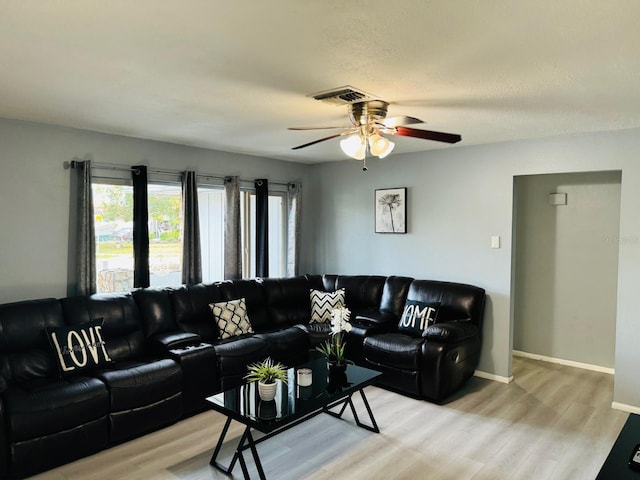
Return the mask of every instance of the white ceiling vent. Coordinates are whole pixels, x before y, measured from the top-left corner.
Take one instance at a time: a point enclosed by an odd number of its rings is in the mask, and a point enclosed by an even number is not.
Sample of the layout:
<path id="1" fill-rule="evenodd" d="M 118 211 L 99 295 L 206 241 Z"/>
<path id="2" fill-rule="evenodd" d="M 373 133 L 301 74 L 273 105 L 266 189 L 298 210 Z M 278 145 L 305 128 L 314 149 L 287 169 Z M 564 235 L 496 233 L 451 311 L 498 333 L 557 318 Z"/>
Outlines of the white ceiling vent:
<path id="1" fill-rule="evenodd" d="M 353 87 L 349 85 L 336 88 L 330 90 L 311 94 L 309 96 L 317 100 L 335 105 L 346 105 L 364 101 L 378 99 L 375 96 Z"/>

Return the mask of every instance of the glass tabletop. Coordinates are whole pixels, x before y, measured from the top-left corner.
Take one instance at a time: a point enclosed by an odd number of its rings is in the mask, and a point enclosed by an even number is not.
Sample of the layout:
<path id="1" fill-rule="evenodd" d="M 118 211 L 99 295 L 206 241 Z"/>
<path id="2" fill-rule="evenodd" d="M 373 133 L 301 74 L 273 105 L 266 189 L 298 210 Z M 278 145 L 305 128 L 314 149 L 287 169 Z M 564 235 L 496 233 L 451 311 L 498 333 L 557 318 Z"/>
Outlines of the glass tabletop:
<path id="1" fill-rule="evenodd" d="M 326 360 L 321 358 L 288 370 L 288 383 L 277 381 L 276 395 L 274 401 L 262 401 L 259 396 L 257 382 L 249 383 L 220 393 L 207 398 L 210 407 L 242 423 L 265 433 L 275 430 L 334 403 L 373 383 L 382 374 L 377 371 L 354 365 L 348 365 L 345 372 L 330 373 Z M 307 386 L 299 386 L 297 380 L 297 371 L 306 367 L 312 371 L 311 385 Z"/>

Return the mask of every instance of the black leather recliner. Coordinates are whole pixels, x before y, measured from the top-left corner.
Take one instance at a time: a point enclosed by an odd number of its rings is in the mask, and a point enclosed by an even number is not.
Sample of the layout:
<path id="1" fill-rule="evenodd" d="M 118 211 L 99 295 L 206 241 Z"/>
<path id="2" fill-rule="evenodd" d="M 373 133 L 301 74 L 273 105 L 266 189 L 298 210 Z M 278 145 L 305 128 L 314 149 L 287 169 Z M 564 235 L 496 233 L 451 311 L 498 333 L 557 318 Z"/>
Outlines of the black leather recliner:
<path id="1" fill-rule="evenodd" d="M 481 341 L 481 331 L 485 299 L 485 289 L 469 285 L 455 283 L 421 280 L 413 280 L 409 288 L 407 299 L 426 303 L 441 302 L 436 324 L 429 326 L 424 337 L 416 337 L 395 331 L 384 333 L 374 333 L 364 339 L 363 346 L 365 358 L 371 367 L 384 372 L 379 382 L 385 386 L 404 393 L 437 402 L 441 402 L 458 389 L 474 372 L 479 360 Z"/>
<path id="2" fill-rule="evenodd" d="M 0 375 L 6 382 L 6 388 L 2 394 L 3 418 L 0 445 L 5 447 L 0 452 L 0 478 L 7 478 L 8 465 L 12 465 L 11 476 L 22 477 L 86 456 L 105 448 L 109 440 L 109 394 L 106 384 L 97 378 L 83 375 L 61 380 L 44 331 L 45 327 L 64 327 L 63 309 L 57 299 L 41 299 L 0 305 Z"/>
<path id="3" fill-rule="evenodd" d="M 182 396 L 183 380 L 181 367 L 175 360 L 161 357 L 151 352 L 146 341 L 137 305 L 130 294 L 106 294 L 87 297 L 70 297 L 59 300 L 69 325 L 79 324 L 103 318 L 103 332 L 107 350 L 113 362 L 106 367 L 100 368 L 93 375 L 105 384 L 109 393 L 109 409 L 110 437 L 111 443 L 118 443 L 177 421 L 182 415 Z"/>

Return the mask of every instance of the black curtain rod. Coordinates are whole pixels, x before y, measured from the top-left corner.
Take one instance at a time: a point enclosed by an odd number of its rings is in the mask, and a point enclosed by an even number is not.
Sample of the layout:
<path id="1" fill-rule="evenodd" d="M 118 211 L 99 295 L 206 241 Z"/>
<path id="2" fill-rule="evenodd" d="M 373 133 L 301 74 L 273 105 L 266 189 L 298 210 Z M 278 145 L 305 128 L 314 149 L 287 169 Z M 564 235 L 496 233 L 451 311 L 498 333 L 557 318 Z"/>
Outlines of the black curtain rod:
<path id="1" fill-rule="evenodd" d="M 134 167 L 123 165 L 110 164 L 92 163 L 92 169 L 123 171 L 136 171 Z M 152 174 L 173 175 L 179 175 L 183 174 L 183 171 L 173 170 L 147 169 L 147 172 Z M 199 177 L 210 178 L 224 180 L 231 177 L 229 176 L 223 176 L 211 174 L 203 174 L 195 173 Z M 76 168 L 79 161 L 75 160 L 69 161 L 65 161 L 63 165 L 65 169 Z M 286 186 L 297 182 L 284 182 L 270 181 L 269 183 L 273 185 Z M 243 182 L 252 182 L 255 180 L 239 178 L 239 180 Z"/>

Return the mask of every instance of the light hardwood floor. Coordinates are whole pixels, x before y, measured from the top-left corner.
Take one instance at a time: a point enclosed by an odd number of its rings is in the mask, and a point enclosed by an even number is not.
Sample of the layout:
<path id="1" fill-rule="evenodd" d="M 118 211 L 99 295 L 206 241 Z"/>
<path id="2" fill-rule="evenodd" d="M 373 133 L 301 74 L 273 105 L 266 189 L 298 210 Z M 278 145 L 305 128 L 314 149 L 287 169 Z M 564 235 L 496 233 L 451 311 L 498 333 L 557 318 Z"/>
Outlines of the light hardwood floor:
<path id="1" fill-rule="evenodd" d="M 529 479 L 586 480 L 595 478 L 627 417 L 626 413 L 610 409 L 614 381 L 611 375 L 515 357 L 514 362 L 514 382 L 508 385 L 473 377 L 452 402 L 441 406 L 409 398 L 375 387 L 368 387 L 366 393 L 382 433 L 375 434 L 356 427 L 348 411 L 341 420 L 325 415 L 320 415 L 257 446 L 269 479 L 393 479 L 502 480 Z M 206 412 L 154 433 L 32 478 L 38 480 L 159 479 L 208 480 L 229 478 L 208 465 L 211 454 L 225 417 L 214 412 Z M 234 422 L 227 438 L 237 439 L 242 429 Z M 242 478 L 239 464 L 234 471 L 234 478 Z M 361 406 L 359 397 L 354 397 L 357 406 Z M 228 441 L 228 453 L 234 446 Z"/>

